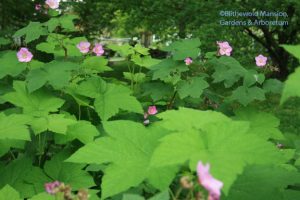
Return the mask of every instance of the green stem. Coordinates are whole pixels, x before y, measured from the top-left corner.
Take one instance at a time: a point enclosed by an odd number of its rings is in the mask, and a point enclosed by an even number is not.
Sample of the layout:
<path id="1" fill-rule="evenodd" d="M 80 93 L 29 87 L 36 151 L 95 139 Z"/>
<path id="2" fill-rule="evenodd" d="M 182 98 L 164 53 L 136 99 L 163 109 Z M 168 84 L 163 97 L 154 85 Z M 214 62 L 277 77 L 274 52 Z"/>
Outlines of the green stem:
<path id="1" fill-rule="evenodd" d="M 129 72 L 131 77 L 130 84 L 131 90 L 133 90 L 133 83 L 134 79 L 133 81 L 134 77 L 134 73 L 133 75 L 134 71 L 134 66 L 132 71 L 131 66 L 129 62 L 130 62 L 128 58 L 127 60 L 127 64 Z"/>
<path id="2" fill-rule="evenodd" d="M 194 198 L 193 189 L 190 189 L 188 195 L 186 196 L 186 200 L 193 200 Z"/>
<path id="3" fill-rule="evenodd" d="M 92 121 L 91 115 L 90 112 L 89 107 L 87 107 L 87 114 L 90 122 L 91 121 Z"/>
<path id="4" fill-rule="evenodd" d="M 174 200 L 177 200 L 179 197 L 182 191 L 182 187 L 181 187 L 177 190 Z"/>
<path id="5" fill-rule="evenodd" d="M 171 196 L 173 200 L 174 198 L 175 200 L 175 196 L 172 190 L 170 188 L 168 189 Z"/>
<path id="6" fill-rule="evenodd" d="M 177 91 L 175 91 L 169 102 L 169 103 L 167 106 L 168 111 L 170 109 L 172 109 L 174 103 L 177 93 Z"/>
<path id="7" fill-rule="evenodd" d="M 78 103 L 78 120 L 81 120 L 81 107 Z"/>
<path id="8" fill-rule="evenodd" d="M 41 160 L 42 156 L 41 149 L 41 135 L 40 137 L 41 134 L 42 133 L 38 134 L 38 146 L 39 160 L 39 166 L 41 166 Z"/>
<path id="9" fill-rule="evenodd" d="M 11 150 L 9 151 L 14 161 L 16 158 Z"/>
<path id="10" fill-rule="evenodd" d="M 134 87 L 136 89 L 138 87 L 139 81 L 139 75 L 141 74 L 141 70 L 142 68 L 143 67 L 139 66 L 139 71 L 136 78 L 136 83 Z"/>

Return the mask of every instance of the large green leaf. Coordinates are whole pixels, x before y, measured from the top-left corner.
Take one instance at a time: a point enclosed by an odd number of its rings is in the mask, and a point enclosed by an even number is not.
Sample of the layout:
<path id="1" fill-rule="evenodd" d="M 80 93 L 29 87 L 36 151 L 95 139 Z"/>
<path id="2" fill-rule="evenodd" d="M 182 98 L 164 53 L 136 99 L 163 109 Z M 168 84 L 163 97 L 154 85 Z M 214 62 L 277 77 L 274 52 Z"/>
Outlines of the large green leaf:
<path id="1" fill-rule="evenodd" d="M 285 102 L 288 98 L 293 97 L 300 97 L 300 92 L 299 88 L 300 80 L 300 67 L 298 67 L 295 72 L 288 76 L 288 79 L 285 81 L 281 99 L 281 104 Z"/>
<path id="2" fill-rule="evenodd" d="M 182 72 L 188 71 L 190 69 L 184 64 L 186 63 L 182 62 L 175 61 L 171 59 L 164 59 L 159 63 L 155 65 L 151 66 L 151 68 L 150 68 L 153 73 L 153 75 L 152 80 L 156 80 L 159 79 L 165 82 L 174 84 L 181 80 L 180 79 L 182 78 L 180 77 L 181 73 Z"/>
<path id="3" fill-rule="evenodd" d="M 27 26 L 17 31 L 13 36 L 16 37 L 20 37 L 25 35 L 25 42 L 28 43 L 37 39 L 41 37 L 39 36 L 45 35 L 49 34 L 48 33 L 47 29 L 39 22 L 30 22 Z"/>
<path id="4" fill-rule="evenodd" d="M 99 136 L 99 132 L 96 127 L 91 124 L 90 122 L 84 121 L 79 121 L 78 123 L 71 125 L 68 128 L 67 133 L 66 133 L 69 140 L 77 139 L 81 141 L 82 143 L 86 144 L 93 141 L 95 136 Z"/>
<path id="5" fill-rule="evenodd" d="M 86 69 L 94 71 L 97 73 L 99 73 L 107 71 L 112 71 L 112 69 L 111 68 L 107 66 L 108 62 L 104 57 L 96 56 L 92 56 L 94 57 L 89 57 L 84 60 L 82 65 L 83 69 L 88 70 Z"/>
<path id="6" fill-rule="evenodd" d="M 11 162 L 6 166 L 2 169 L 0 167 L 0 177 L 1 175 L 0 184 L 0 188 L 3 187 L 8 184 L 14 188 L 19 192 L 21 197 L 30 197 L 34 195 L 35 193 L 35 189 L 34 185 L 29 183 L 25 181 L 27 176 L 31 173 L 32 173 L 32 168 L 31 159 L 24 157 L 25 158 L 20 158 Z M 33 174 L 31 175 L 34 176 Z"/>
<path id="7" fill-rule="evenodd" d="M 24 149 L 24 148 L 26 141 L 22 140 L 6 139 L 0 139 L 0 157 L 7 153 L 10 149 L 11 148 Z"/>
<path id="8" fill-rule="evenodd" d="M 265 78 L 264 74 L 260 74 L 258 73 L 254 70 L 248 70 L 246 74 L 245 72 L 243 85 L 248 87 L 251 86 L 256 83 L 262 84 L 264 82 Z"/>
<path id="9" fill-rule="evenodd" d="M 78 18 L 78 16 L 76 15 L 70 14 L 66 14 L 59 17 L 53 17 L 48 21 L 44 23 L 48 28 L 48 29 L 49 32 L 53 32 L 58 26 L 62 27 L 64 30 L 65 31 L 74 31 L 76 30 L 74 25 L 73 20 Z"/>
<path id="10" fill-rule="evenodd" d="M 294 56 L 299 60 L 300 60 L 300 45 L 281 45 L 284 49 Z"/>
<path id="11" fill-rule="evenodd" d="M 159 189 L 166 189 L 172 180 L 172 179 L 177 168 L 172 167 L 154 168 L 149 167 L 151 155 L 157 145 L 159 139 L 166 134 L 165 133 L 164 129 L 156 128 L 146 128 L 141 124 L 129 121 L 114 121 L 112 122 L 105 122 L 104 128 L 109 135 L 110 136 L 101 138 L 92 143 L 90 143 L 80 149 L 67 160 L 71 162 L 95 164 L 100 164 L 109 163 L 108 167 L 104 170 L 104 176 L 102 180 L 102 198 L 106 198 L 127 190 L 131 187 L 138 186 L 142 181 L 146 180 L 155 187 Z"/>
<path id="12" fill-rule="evenodd" d="M 43 170 L 39 167 L 32 166 L 30 170 L 30 173 L 27 174 L 24 179 L 24 182 L 29 183 L 34 187 L 34 191 L 35 195 L 37 193 L 44 192 L 45 190 L 45 183 L 47 183 L 52 182 L 51 178 L 46 175 Z"/>
<path id="13" fill-rule="evenodd" d="M 219 58 L 214 58 L 208 63 L 210 64 L 214 67 L 215 71 L 212 76 L 214 78 L 214 82 L 216 83 L 224 81 L 224 84 L 226 88 L 228 88 L 238 81 L 247 74 L 248 74 L 247 70 L 236 60 L 234 58 L 226 56 L 222 56 Z"/>
<path id="14" fill-rule="evenodd" d="M 159 193 L 152 197 L 147 200 L 170 200 L 169 192 L 168 191 L 164 191 L 164 192 Z M 145 198 L 139 195 L 135 194 L 125 194 L 122 196 L 122 200 L 145 200 Z"/>
<path id="15" fill-rule="evenodd" d="M 244 108 L 235 111 L 236 116 L 233 118 L 239 120 L 248 121 L 250 122 L 250 126 L 249 133 L 251 134 L 255 134 L 258 136 L 267 140 L 273 138 L 271 139 L 276 139 L 281 140 L 285 138 L 279 130 L 280 120 L 273 115 L 269 113 L 264 112 L 260 112 L 252 108 Z"/>
<path id="16" fill-rule="evenodd" d="M 95 185 L 95 184 L 91 175 L 87 172 L 83 170 L 85 164 L 80 164 L 64 162 L 65 159 L 69 157 L 70 153 L 66 150 L 64 150 L 52 157 L 51 160 L 46 162 L 44 168 L 45 173 L 53 180 L 57 180 L 66 184 L 67 184 L 71 185 L 73 190 L 77 190 L 82 188 L 86 188 L 86 189 Z"/>
<path id="17" fill-rule="evenodd" d="M 249 88 L 245 86 L 240 86 L 232 92 L 232 95 L 228 98 L 231 100 L 235 100 L 242 104 L 242 105 L 246 106 L 250 103 L 255 100 L 261 100 L 261 101 L 265 100 L 265 94 L 264 90 L 258 87 L 254 86 Z"/>
<path id="18" fill-rule="evenodd" d="M 153 102 L 155 102 L 161 100 L 165 98 L 169 98 L 168 99 L 173 95 L 174 91 L 172 85 L 161 82 L 147 82 L 143 84 L 142 87 L 144 91 L 143 97 L 148 95 L 152 98 Z"/>
<path id="19" fill-rule="evenodd" d="M 172 52 L 173 58 L 175 60 L 182 60 L 182 62 L 185 58 L 189 57 L 194 59 L 195 58 L 200 54 L 200 50 L 199 47 L 201 44 L 200 40 L 197 38 L 193 38 L 195 39 L 187 39 L 176 41 L 172 43 L 168 46 L 164 48 L 163 49 L 163 50 Z"/>
<path id="20" fill-rule="evenodd" d="M 144 81 L 146 77 L 147 76 L 143 73 L 137 73 L 123 72 L 124 78 L 128 80 L 131 80 L 136 83 L 140 83 Z"/>
<path id="21" fill-rule="evenodd" d="M 152 58 L 151 56 L 144 56 L 142 57 L 138 54 L 134 54 L 133 56 L 132 54 L 131 61 L 132 61 L 137 65 L 150 69 L 149 68 L 152 66 L 157 64 L 162 61 L 161 60 Z"/>
<path id="22" fill-rule="evenodd" d="M 138 43 L 137 43 L 134 47 L 133 49 L 138 53 L 145 56 L 148 55 L 149 55 L 149 49 L 145 47 Z"/>
<path id="23" fill-rule="evenodd" d="M 16 52 L 12 51 L 7 51 L 3 54 L 1 54 L 0 59 L 0 79 L 1 79 L 6 76 L 9 75 L 14 77 L 18 75 L 23 71 L 26 69 L 26 63 L 20 63 L 17 58 Z"/>
<path id="24" fill-rule="evenodd" d="M 78 56 L 82 56 L 82 54 L 78 49 L 76 46 L 79 42 L 84 41 L 86 41 L 86 38 L 82 37 L 70 38 L 64 35 L 51 33 L 48 37 L 46 41 L 46 42 L 41 43 L 36 46 L 36 49 L 47 53 L 53 54 L 58 57 L 63 57 Z"/>
<path id="25" fill-rule="evenodd" d="M 179 111 L 173 110 L 166 112 L 161 113 L 157 115 L 159 118 L 164 119 L 156 123 L 156 124 L 165 128 L 172 131 L 184 131 L 190 129 L 194 129 L 194 128 L 198 129 L 203 127 L 207 124 L 221 122 L 228 123 L 232 120 L 221 113 L 212 111 L 202 111 L 191 109 L 180 107 Z"/>
<path id="26" fill-rule="evenodd" d="M 114 51 L 115 51 L 123 57 L 126 57 L 134 53 L 134 51 L 133 47 L 126 43 L 126 44 L 120 46 L 120 45 L 115 44 L 111 44 L 107 45 L 108 48 Z"/>
<path id="27" fill-rule="evenodd" d="M 124 110 L 132 112 L 141 113 L 143 112 L 141 105 L 136 99 L 136 98 L 130 95 L 131 93 L 130 89 L 124 86 L 115 84 L 107 83 L 99 77 L 93 77 L 81 83 L 76 91 L 81 95 L 93 98 L 95 98 L 94 105 L 96 111 L 102 120 L 107 120 L 118 113 L 120 110 Z"/>
<path id="28" fill-rule="evenodd" d="M 0 192 L 0 199 L 3 200 L 21 200 L 19 193 L 13 188 L 9 185 L 7 185 L 1 189 Z"/>
<path id="29" fill-rule="evenodd" d="M 136 194 L 123 194 L 122 199 L 123 200 L 144 200 L 146 199 L 141 196 Z"/>
<path id="30" fill-rule="evenodd" d="M 23 140 L 27 141 L 30 140 L 30 134 L 27 125 L 31 119 L 30 117 L 23 115 L 14 114 L 7 116 L 2 113 L 0 113 L 0 137 L 1 141 L 3 139 Z"/>
<path id="31" fill-rule="evenodd" d="M 207 162 L 211 164 L 212 175 L 224 183 L 224 192 L 228 193 L 230 187 L 238 174 L 242 172 L 244 167 L 248 164 L 277 164 L 284 163 L 293 157 L 294 152 L 288 150 L 284 151 L 280 150 L 273 144 L 253 134 L 248 133 L 249 127 L 249 123 L 245 122 L 225 121 L 220 121 L 220 118 L 215 120 L 209 112 L 194 111 L 199 114 L 190 116 L 192 112 L 188 112 L 189 108 L 182 111 L 174 111 L 166 112 L 162 117 L 163 122 L 165 117 L 168 121 L 164 126 L 169 127 L 174 130 L 174 133 L 168 135 L 161 139 L 161 144 L 156 148 L 150 165 L 154 167 L 170 166 L 175 165 L 181 165 L 189 161 L 189 166 L 192 171 L 196 170 L 197 161 Z M 170 120 L 175 113 L 183 119 L 180 120 Z M 192 118 L 194 120 L 188 120 Z"/>
<path id="32" fill-rule="evenodd" d="M 47 130 L 51 131 L 55 133 L 63 134 L 65 135 L 70 124 L 71 125 L 75 124 L 78 122 L 76 120 L 69 118 L 68 118 L 63 114 L 49 114 L 51 115 L 46 115 L 41 117 L 33 118 L 33 119 L 30 123 L 31 127 L 35 134 L 38 134 L 42 132 Z"/>
<path id="33" fill-rule="evenodd" d="M 177 90 L 180 97 L 182 99 L 189 96 L 195 98 L 199 98 L 201 95 L 204 89 L 208 87 L 209 85 L 204 79 L 204 77 L 194 77 L 188 80 L 183 80 L 178 82 Z"/>
<path id="34" fill-rule="evenodd" d="M 67 129 L 66 135 L 56 135 L 56 141 L 60 143 L 66 143 L 67 141 L 71 141 L 75 139 L 77 139 L 83 143 L 86 144 L 94 141 L 94 137 L 99 135 L 99 132 L 96 127 L 91 124 L 90 122 L 86 121 L 78 121 L 77 123 L 69 125 Z"/>
<path id="35" fill-rule="evenodd" d="M 44 84 L 49 83 L 55 89 L 60 89 L 68 85 L 71 78 L 71 74 L 73 70 L 79 69 L 79 65 L 75 63 L 67 62 L 52 61 L 52 62 L 46 64 L 41 68 L 31 70 L 28 74 L 26 80 L 27 78 L 27 86 L 30 93 L 42 87 Z"/>
<path id="36" fill-rule="evenodd" d="M 13 104 L 18 107 L 22 107 L 24 114 L 29 114 L 38 116 L 47 114 L 50 112 L 55 112 L 64 104 L 64 100 L 61 99 L 56 97 L 49 93 L 43 90 L 40 90 L 30 94 L 27 90 L 25 82 L 19 81 L 14 81 L 13 86 L 13 87 L 15 91 L 7 93 L 6 94 L 2 96 L 2 99 Z"/>
<path id="37" fill-rule="evenodd" d="M 285 200 L 284 192 L 287 187 L 296 183 L 300 183 L 300 174 L 295 169 L 293 170 L 278 166 L 265 166 L 256 165 L 252 166 L 247 166 L 242 174 L 238 176 L 236 180 L 230 189 L 229 193 L 224 200 L 263 200 L 267 199 L 278 200 Z"/>
<path id="38" fill-rule="evenodd" d="M 269 79 L 265 81 L 263 85 L 263 90 L 264 88 L 265 92 L 269 92 L 277 94 L 281 94 L 283 89 L 283 83 L 280 81 L 276 79 Z"/>
<path id="39" fill-rule="evenodd" d="M 32 200 L 55 200 L 55 196 L 49 194 L 45 192 L 44 193 L 40 193 L 36 195 L 29 199 Z"/>

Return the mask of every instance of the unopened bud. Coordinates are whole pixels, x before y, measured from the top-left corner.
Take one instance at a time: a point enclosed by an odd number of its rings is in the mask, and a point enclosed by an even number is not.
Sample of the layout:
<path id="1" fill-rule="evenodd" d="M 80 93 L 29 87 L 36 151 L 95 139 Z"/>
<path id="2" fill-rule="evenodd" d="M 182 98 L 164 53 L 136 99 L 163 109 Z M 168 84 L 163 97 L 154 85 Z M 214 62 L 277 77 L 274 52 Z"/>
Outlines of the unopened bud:
<path id="1" fill-rule="evenodd" d="M 189 189 L 193 188 L 194 184 L 190 177 L 188 176 L 184 176 L 182 178 L 181 176 L 180 182 L 181 186 L 183 187 L 181 188 Z"/>

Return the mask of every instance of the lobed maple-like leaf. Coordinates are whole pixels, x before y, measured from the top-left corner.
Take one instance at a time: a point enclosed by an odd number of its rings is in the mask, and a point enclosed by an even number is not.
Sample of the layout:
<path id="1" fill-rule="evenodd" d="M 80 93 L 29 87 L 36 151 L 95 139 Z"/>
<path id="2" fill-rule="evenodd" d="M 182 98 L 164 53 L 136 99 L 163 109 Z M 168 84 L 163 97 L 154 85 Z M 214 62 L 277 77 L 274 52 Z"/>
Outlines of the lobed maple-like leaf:
<path id="1" fill-rule="evenodd" d="M 49 34 L 45 26 L 39 22 L 30 22 L 27 26 L 17 31 L 13 36 L 14 37 L 20 37 L 25 36 L 25 42 L 28 43 L 37 39 L 41 37 L 40 36 Z"/>
<path id="2" fill-rule="evenodd" d="M 194 77 L 188 80 L 182 80 L 178 82 L 177 90 L 180 97 L 182 99 L 189 96 L 195 98 L 199 98 L 203 92 L 203 90 L 209 86 L 209 85 L 204 79 L 204 77 Z"/>
<path id="3" fill-rule="evenodd" d="M 173 178 L 177 168 L 172 166 L 166 167 L 153 168 L 149 167 L 152 154 L 158 143 L 158 140 L 166 134 L 165 129 L 155 128 L 146 128 L 141 124 L 130 121 L 114 121 L 112 122 L 104 122 L 104 129 L 110 135 L 107 137 L 103 137 L 83 147 L 73 154 L 67 161 L 71 162 L 93 164 L 109 164 L 104 171 L 104 176 L 102 180 L 102 198 L 104 199 L 119 193 L 125 191 L 131 187 L 137 186 L 146 180 L 155 187 L 162 190 L 167 188 Z"/>
<path id="4" fill-rule="evenodd" d="M 96 111 L 102 120 L 107 120 L 118 113 L 121 109 L 122 110 L 138 113 L 142 113 L 143 111 L 142 107 L 135 97 L 131 96 L 131 91 L 127 87 L 120 85 L 110 83 L 106 83 L 104 80 L 99 77 L 93 77 L 85 81 L 80 84 L 77 89 L 78 94 L 88 97 L 95 98 L 94 105 Z"/>
<path id="5" fill-rule="evenodd" d="M 45 64 L 43 67 L 31 70 L 27 75 L 26 82 L 27 80 L 27 86 L 28 90 L 30 93 L 40 88 L 47 83 L 49 83 L 55 89 L 61 89 L 69 84 L 69 82 L 71 78 L 72 71 L 78 69 L 79 65 L 75 63 L 69 62 L 64 62 L 52 61 L 52 62 Z"/>
<path id="6" fill-rule="evenodd" d="M 0 191 L 0 199 L 3 200 L 7 199 L 8 200 L 21 200 L 19 193 L 13 188 L 9 185 L 7 185 L 3 187 Z"/>
<path id="7" fill-rule="evenodd" d="M 253 108 L 242 108 L 235 111 L 236 117 L 235 115 L 234 119 L 239 120 L 246 121 L 250 122 L 250 127 L 248 132 L 251 134 L 255 134 L 258 136 L 267 140 L 272 138 L 273 139 L 281 140 L 285 138 L 284 137 L 280 130 L 279 131 L 280 120 L 273 115 L 269 113 L 264 112 L 260 112 Z"/>
<path id="8" fill-rule="evenodd" d="M 283 104 L 288 98 L 293 97 L 300 97 L 299 82 L 300 84 L 300 67 L 298 67 L 295 72 L 289 75 L 287 80 L 285 81 L 283 91 L 282 90 L 281 104 Z"/>
<path id="9" fill-rule="evenodd" d="M 63 150 L 57 154 L 52 157 L 50 161 L 45 162 L 44 170 L 48 177 L 50 177 L 53 181 L 56 180 L 71 185 L 73 190 L 77 190 L 83 188 L 89 188 L 95 185 L 94 181 L 91 175 L 83 169 L 85 165 L 83 164 L 72 163 L 64 162 L 64 160 L 68 158 L 70 156 L 70 152 L 67 150 Z"/>
<path id="10" fill-rule="evenodd" d="M 231 100 L 235 100 L 242 104 L 242 105 L 246 106 L 250 103 L 255 100 L 261 100 L 261 101 L 265 100 L 265 94 L 264 90 L 256 86 L 249 87 L 249 88 L 245 86 L 240 86 L 232 92 L 232 95 L 228 98 Z"/>
<path id="11" fill-rule="evenodd" d="M 55 112 L 64 104 L 64 100 L 54 96 L 50 93 L 44 90 L 39 90 L 33 93 L 29 93 L 27 90 L 25 82 L 21 81 L 14 81 L 13 84 L 14 91 L 4 94 L 2 97 L 3 100 L 11 103 L 18 107 L 22 108 L 24 114 L 28 114 L 36 116 L 44 115 L 49 113 L 50 112 Z"/>
<path id="12" fill-rule="evenodd" d="M 159 167 L 177 165 L 182 165 L 188 161 L 191 170 L 195 172 L 196 166 L 198 161 L 207 162 L 211 164 L 212 174 L 224 183 L 223 193 L 228 193 L 230 187 L 233 183 L 237 175 L 241 173 L 247 164 L 275 164 L 284 163 L 291 159 L 295 152 L 287 150 L 284 151 L 277 149 L 275 145 L 256 135 L 248 133 L 249 127 L 249 123 L 245 122 L 237 122 L 230 120 L 220 120 L 221 116 L 217 118 L 212 118 L 212 112 L 195 111 L 191 109 L 183 109 L 178 111 L 168 111 L 159 116 L 162 120 L 162 126 L 173 130 L 173 133 L 162 138 L 160 144 L 155 150 L 151 162 L 151 166 L 155 167 Z M 179 118 L 173 119 L 174 114 L 181 117 L 181 121 Z M 198 114 L 191 115 L 193 112 Z M 165 119 L 167 122 L 163 122 Z"/>
<path id="13" fill-rule="evenodd" d="M 5 51 L 5 52 L 0 54 L 0 79 L 1 79 L 6 76 L 9 75 L 14 77 L 18 75 L 23 71 L 26 69 L 26 63 L 20 63 L 17 58 L 16 53 L 17 52 L 11 51 Z"/>
<path id="14" fill-rule="evenodd" d="M 176 41 L 170 44 L 170 45 L 163 48 L 164 51 L 168 51 L 171 52 L 174 60 L 183 60 L 188 57 L 195 59 L 196 57 L 200 55 L 200 51 L 199 47 L 201 44 L 200 40 L 197 38 L 193 38 L 195 39 L 185 39 Z"/>
<path id="15" fill-rule="evenodd" d="M 231 57 L 226 56 L 222 56 L 219 58 L 213 58 L 213 59 L 209 61 L 209 64 L 213 66 L 215 71 L 212 75 L 213 79 L 214 79 L 214 83 L 224 82 L 224 86 L 227 88 L 231 87 L 232 85 L 238 81 L 248 73 L 247 71 L 238 61 Z"/>
<path id="16" fill-rule="evenodd" d="M 239 175 L 233 185 L 232 185 L 228 194 L 224 199 L 225 200 L 262 200 L 268 199 L 277 200 L 297 200 L 286 198 L 285 194 L 294 190 L 290 189 L 286 189 L 289 185 L 293 185 L 300 182 L 300 173 L 295 169 L 291 166 L 267 165 L 252 165 L 246 167 L 243 173 Z M 298 192 L 298 197 L 300 197 L 300 192 L 295 190 L 293 191 Z"/>

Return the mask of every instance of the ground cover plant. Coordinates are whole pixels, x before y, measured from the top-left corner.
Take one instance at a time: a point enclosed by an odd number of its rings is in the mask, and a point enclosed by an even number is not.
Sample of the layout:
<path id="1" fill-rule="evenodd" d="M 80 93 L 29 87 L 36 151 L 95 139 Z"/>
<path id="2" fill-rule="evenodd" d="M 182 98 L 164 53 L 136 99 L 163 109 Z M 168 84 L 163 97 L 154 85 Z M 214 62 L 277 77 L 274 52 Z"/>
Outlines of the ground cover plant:
<path id="1" fill-rule="evenodd" d="M 43 5 L 36 5 L 38 10 L 52 17 L 46 22 L 31 22 L 13 35 L 22 39 L 21 45 L 14 50 L 5 50 L 0 53 L 0 199 L 15 200 L 23 199 L 38 200 L 85 200 L 90 199 L 133 200 L 181 200 L 185 199 L 206 200 L 261 200 L 265 199 L 280 200 L 300 200 L 300 138 L 298 133 L 290 132 L 280 127 L 281 119 L 270 109 L 261 109 L 274 98 L 276 107 L 283 109 L 300 96 L 300 71 L 298 67 L 284 82 L 268 76 L 274 69 L 267 55 L 257 51 L 257 56 L 252 58 L 250 67 L 244 67 L 234 56 L 235 47 L 228 41 L 216 41 L 214 51 L 205 52 L 200 48 L 201 42 L 198 38 L 180 39 L 160 48 L 167 55 L 160 59 L 151 56 L 150 49 L 138 44 L 104 45 L 100 42 L 93 42 L 81 34 L 75 23 L 78 16 L 66 10 L 58 10 L 60 5 L 58 0 L 47 0 Z M 300 45 L 282 45 L 285 51 L 300 61 Z M 113 52 L 124 60 L 125 67 L 119 67 L 107 52 Z M 39 60 L 38 53 L 48 54 L 51 59 L 46 62 Z"/>

